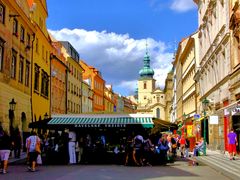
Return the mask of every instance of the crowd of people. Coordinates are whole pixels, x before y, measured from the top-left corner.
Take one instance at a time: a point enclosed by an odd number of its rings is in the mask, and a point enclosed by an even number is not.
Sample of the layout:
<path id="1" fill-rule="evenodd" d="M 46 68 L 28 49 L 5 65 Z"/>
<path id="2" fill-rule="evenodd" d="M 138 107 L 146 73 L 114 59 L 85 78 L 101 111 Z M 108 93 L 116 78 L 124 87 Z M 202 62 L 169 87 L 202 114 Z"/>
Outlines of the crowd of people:
<path id="1" fill-rule="evenodd" d="M 14 156 L 16 158 L 20 158 L 20 153 L 23 147 L 26 149 L 27 157 L 27 162 L 29 171 L 34 172 L 36 171 L 37 164 L 69 164 L 69 165 L 82 163 L 81 164 L 95 163 L 99 161 L 103 163 L 107 161 L 107 155 L 112 154 L 111 159 L 117 164 L 123 164 L 127 166 L 141 166 L 164 165 L 170 162 L 173 162 L 177 156 L 177 152 L 179 152 L 181 158 L 189 157 L 190 140 L 183 135 L 181 136 L 177 134 L 164 133 L 156 135 L 152 135 L 137 133 L 129 135 L 125 138 L 119 139 L 118 143 L 113 145 L 111 143 L 103 134 L 97 134 L 93 135 L 87 134 L 77 134 L 73 131 L 54 131 L 56 132 L 48 131 L 43 134 L 32 131 L 24 144 L 18 129 L 11 133 L 11 137 L 0 125 L 0 154 L 1 164 L 0 169 L 1 173 L 7 173 L 8 160 L 10 155 Z M 193 150 L 193 155 L 196 156 L 204 150 L 204 140 L 202 137 L 199 142 L 197 142 Z M 229 134 L 230 144 L 236 144 L 236 135 L 232 129 Z M 236 152 L 234 145 L 230 145 L 230 159 L 234 159 Z"/>

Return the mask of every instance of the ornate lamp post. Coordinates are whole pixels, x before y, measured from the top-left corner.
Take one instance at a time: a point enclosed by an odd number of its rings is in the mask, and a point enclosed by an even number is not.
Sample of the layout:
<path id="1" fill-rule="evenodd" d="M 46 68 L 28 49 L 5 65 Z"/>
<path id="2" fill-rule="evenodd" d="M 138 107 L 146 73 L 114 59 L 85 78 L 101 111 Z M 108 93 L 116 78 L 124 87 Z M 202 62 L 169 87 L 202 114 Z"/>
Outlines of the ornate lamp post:
<path id="1" fill-rule="evenodd" d="M 207 129 L 206 124 L 206 112 L 209 102 L 209 100 L 205 98 L 204 98 L 202 102 L 204 117 L 204 155 L 206 155 L 206 143 L 207 145 L 206 140 Z"/>
<path id="2" fill-rule="evenodd" d="M 16 103 L 14 100 L 14 97 L 11 101 L 10 103 L 9 101 L 9 117 L 10 123 L 9 127 L 10 135 L 12 135 L 13 130 L 13 126 L 14 114 Z"/>
<path id="3" fill-rule="evenodd" d="M 48 116 L 47 111 L 44 115 L 44 119 L 48 119 Z"/>
<path id="4" fill-rule="evenodd" d="M 183 115 L 183 119 L 184 123 L 183 121 L 184 130 L 183 134 L 185 137 L 186 131 L 186 115 L 184 111 Z"/>

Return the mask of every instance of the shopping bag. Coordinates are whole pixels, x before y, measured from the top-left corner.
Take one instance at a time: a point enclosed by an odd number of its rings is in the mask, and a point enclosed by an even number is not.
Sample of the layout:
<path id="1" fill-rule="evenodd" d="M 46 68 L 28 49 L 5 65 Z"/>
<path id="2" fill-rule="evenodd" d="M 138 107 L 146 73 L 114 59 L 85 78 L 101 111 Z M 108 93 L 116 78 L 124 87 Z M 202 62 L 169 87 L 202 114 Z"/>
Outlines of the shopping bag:
<path id="1" fill-rule="evenodd" d="M 40 153 L 37 157 L 37 164 L 40 165 L 42 164 L 42 159 Z"/>

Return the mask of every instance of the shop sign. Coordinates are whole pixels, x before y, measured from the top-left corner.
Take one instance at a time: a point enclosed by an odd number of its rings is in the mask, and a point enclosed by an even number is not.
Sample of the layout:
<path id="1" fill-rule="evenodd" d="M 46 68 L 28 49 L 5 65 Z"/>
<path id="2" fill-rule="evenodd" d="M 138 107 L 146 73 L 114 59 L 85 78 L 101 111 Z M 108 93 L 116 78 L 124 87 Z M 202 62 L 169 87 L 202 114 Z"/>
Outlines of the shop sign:
<path id="1" fill-rule="evenodd" d="M 218 116 L 209 116 L 210 118 L 210 124 L 218 124 Z"/>
<path id="2" fill-rule="evenodd" d="M 232 110 L 232 115 L 236 115 L 235 114 L 240 112 L 240 107 L 238 106 Z"/>
<path id="3" fill-rule="evenodd" d="M 224 109 L 224 115 L 226 116 L 230 114 L 228 110 L 229 109 Z"/>
<path id="4" fill-rule="evenodd" d="M 195 120 L 200 118 L 202 116 L 199 114 L 194 114 L 194 118 Z"/>
<path id="5" fill-rule="evenodd" d="M 193 125 L 187 125 L 187 136 L 189 137 L 193 136 Z"/>
<path id="6" fill-rule="evenodd" d="M 77 124 L 73 127 L 80 128 L 94 128 L 103 127 L 107 128 L 118 127 L 126 127 L 126 124 Z"/>
<path id="7" fill-rule="evenodd" d="M 100 127 L 100 124 L 76 124 L 75 127 L 79 127 L 82 128 L 80 127 L 85 128 L 89 128 Z"/>
<path id="8" fill-rule="evenodd" d="M 104 127 L 126 127 L 126 124 L 105 124 Z"/>

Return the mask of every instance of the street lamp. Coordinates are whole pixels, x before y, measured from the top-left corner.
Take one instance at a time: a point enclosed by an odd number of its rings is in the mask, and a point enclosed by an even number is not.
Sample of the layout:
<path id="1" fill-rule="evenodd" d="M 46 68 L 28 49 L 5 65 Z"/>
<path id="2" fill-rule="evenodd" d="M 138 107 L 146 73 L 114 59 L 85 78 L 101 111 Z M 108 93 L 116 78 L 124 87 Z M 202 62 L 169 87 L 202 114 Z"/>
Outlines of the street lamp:
<path id="1" fill-rule="evenodd" d="M 209 100 L 205 98 L 204 98 L 202 102 L 204 117 L 204 152 L 203 152 L 205 156 L 206 154 L 206 143 L 207 145 L 206 140 L 206 135 L 207 131 L 206 122 L 206 112 L 209 102 Z"/>
<path id="2" fill-rule="evenodd" d="M 10 123 L 9 127 L 10 135 L 12 135 L 13 129 L 13 124 L 14 116 L 14 112 L 16 104 L 15 100 L 14 102 L 14 97 L 9 103 L 9 117 Z"/>
<path id="3" fill-rule="evenodd" d="M 48 116 L 47 111 L 44 115 L 44 119 L 48 119 Z"/>
<path id="4" fill-rule="evenodd" d="M 186 133 L 186 115 L 184 111 L 183 115 L 184 119 L 183 117 L 183 128 L 184 126 L 183 131 L 184 129 L 183 135 L 187 134 Z"/>

